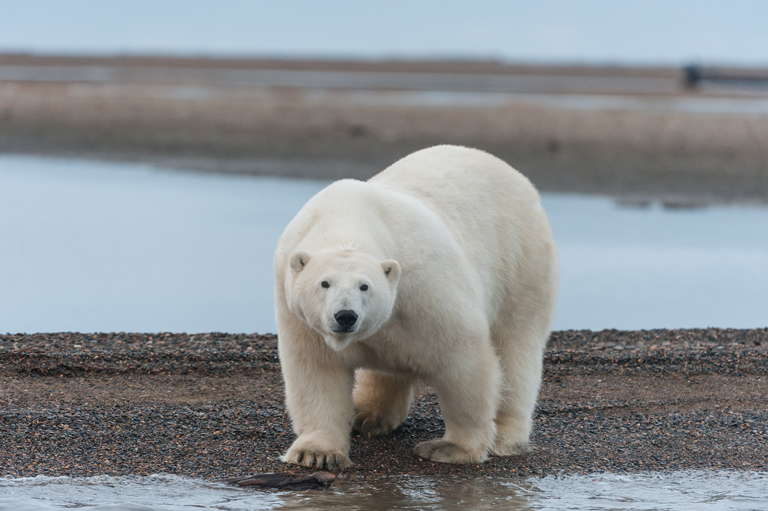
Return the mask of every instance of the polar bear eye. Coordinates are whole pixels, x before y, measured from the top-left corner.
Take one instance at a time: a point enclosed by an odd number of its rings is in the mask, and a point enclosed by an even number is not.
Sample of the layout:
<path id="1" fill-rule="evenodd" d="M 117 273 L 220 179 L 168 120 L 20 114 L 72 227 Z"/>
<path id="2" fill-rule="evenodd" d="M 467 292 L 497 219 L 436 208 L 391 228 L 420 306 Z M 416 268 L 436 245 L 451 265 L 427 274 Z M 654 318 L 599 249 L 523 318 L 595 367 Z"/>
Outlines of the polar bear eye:
<path id="1" fill-rule="evenodd" d="M 321 283 L 321 287 L 325 288 L 329 288 L 330 286 L 330 284 L 326 281 L 322 281 Z"/>
<path id="2" fill-rule="evenodd" d="M 367 291 L 368 289 L 368 285 L 366 284 L 362 284 L 364 285 L 361 285 L 359 289 L 362 291 Z"/>

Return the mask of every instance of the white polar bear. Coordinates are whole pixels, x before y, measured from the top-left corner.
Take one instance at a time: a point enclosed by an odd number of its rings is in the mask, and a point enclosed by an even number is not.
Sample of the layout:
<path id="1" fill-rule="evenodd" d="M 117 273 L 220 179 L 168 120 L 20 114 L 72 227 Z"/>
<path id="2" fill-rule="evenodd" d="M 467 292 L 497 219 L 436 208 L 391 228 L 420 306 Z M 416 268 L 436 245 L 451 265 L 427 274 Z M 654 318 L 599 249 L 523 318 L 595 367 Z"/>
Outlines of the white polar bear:
<path id="1" fill-rule="evenodd" d="M 437 146 L 410 154 L 366 182 L 343 180 L 333 183 L 313 197 L 287 226 L 278 244 L 274 259 L 276 316 L 287 407 L 298 437 L 281 460 L 306 466 L 348 468 L 349 435 L 352 427 L 368 435 L 386 434 L 406 420 L 417 380 L 422 379 L 436 390 L 445 424 L 445 436 L 417 444 L 416 455 L 439 462 L 480 463 L 489 455 L 517 455 L 527 448 L 542 370 L 542 361 L 559 285 L 556 246 L 536 189 L 527 179 L 500 159 L 478 150 L 452 146 Z"/>

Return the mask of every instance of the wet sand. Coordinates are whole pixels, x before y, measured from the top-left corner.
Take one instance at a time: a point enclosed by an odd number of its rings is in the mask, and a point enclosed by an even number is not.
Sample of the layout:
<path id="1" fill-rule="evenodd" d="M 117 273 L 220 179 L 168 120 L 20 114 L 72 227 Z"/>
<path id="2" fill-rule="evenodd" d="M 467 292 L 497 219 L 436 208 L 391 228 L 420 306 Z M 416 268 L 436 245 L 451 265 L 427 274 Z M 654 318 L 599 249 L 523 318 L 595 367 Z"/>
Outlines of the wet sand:
<path id="1" fill-rule="evenodd" d="M 768 91 L 731 89 L 684 90 L 680 70 L 665 68 L 515 66 L 496 63 L 414 62 L 253 61 L 189 59 L 80 58 L 0 56 L 0 66 L 51 69 L 83 67 L 97 80 L 0 80 L 0 151 L 7 152 L 148 161 L 171 168 L 323 179 L 350 177 L 365 179 L 414 150 L 444 142 L 475 147 L 495 153 L 528 176 L 542 191 L 598 194 L 643 199 L 699 202 L 768 202 L 768 115 L 731 112 L 694 112 L 665 107 L 679 100 L 767 98 Z M 325 73 L 335 85 L 322 86 L 323 81 L 288 86 L 241 83 L 226 73 L 260 71 Z M 417 96 L 393 86 L 344 87 L 344 73 L 382 76 L 423 77 L 426 96 Z M 513 79 L 509 94 L 474 96 L 463 88 L 462 76 L 478 76 L 480 87 L 484 77 Z M 607 95 L 641 102 L 653 99 L 646 109 L 578 107 L 580 99 Z M 429 95 L 430 79 L 436 87 L 449 87 L 471 95 L 443 98 Z M 576 107 L 546 102 L 553 98 L 572 98 Z M 93 69 L 109 76 L 101 82 Z M 636 83 L 649 83 L 647 89 L 632 86 Z"/>
<path id="2" fill-rule="evenodd" d="M 284 465 L 276 459 L 295 439 L 283 403 L 283 390 L 275 336 L 211 334 L 74 334 L 0 335 L 0 476 L 127 474 L 168 473 L 213 478 L 271 471 L 310 472 L 306 469 Z M 576 473 L 698 469 L 768 470 L 768 330 L 570 331 L 553 333 L 546 353 L 544 379 L 536 412 L 532 452 L 517 457 L 493 458 L 481 465 L 447 465 L 421 460 L 412 453 L 415 443 L 442 435 L 443 425 L 434 393 L 423 385 L 406 422 L 390 436 L 372 439 L 353 436 L 350 456 L 356 464 L 349 474 L 485 475 L 503 477 Z"/>

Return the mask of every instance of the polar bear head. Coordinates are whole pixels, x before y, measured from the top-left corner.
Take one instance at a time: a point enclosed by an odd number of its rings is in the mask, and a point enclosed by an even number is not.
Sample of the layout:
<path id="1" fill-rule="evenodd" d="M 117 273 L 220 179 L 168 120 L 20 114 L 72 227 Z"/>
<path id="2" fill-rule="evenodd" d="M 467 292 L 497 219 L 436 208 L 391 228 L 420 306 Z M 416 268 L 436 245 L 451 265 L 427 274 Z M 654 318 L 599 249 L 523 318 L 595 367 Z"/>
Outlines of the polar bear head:
<path id="1" fill-rule="evenodd" d="M 323 250 L 312 254 L 302 251 L 296 251 L 290 256 L 288 273 L 285 284 L 286 298 L 290 310 L 312 328 L 321 334 L 328 345 L 336 351 L 341 351 L 354 341 L 362 340 L 374 334 L 391 316 L 395 303 L 397 287 L 400 275 L 400 266 L 397 261 L 389 259 L 382 261 L 367 253 L 351 249 Z"/>

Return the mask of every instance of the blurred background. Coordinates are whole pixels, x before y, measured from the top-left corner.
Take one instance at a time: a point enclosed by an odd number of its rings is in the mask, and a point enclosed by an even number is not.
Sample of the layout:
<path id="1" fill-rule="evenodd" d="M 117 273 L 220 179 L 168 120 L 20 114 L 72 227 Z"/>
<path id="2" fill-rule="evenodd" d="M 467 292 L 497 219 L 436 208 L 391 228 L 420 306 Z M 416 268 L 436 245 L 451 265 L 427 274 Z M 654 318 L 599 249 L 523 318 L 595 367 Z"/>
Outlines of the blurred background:
<path id="1" fill-rule="evenodd" d="M 415 149 L 445 143 L 477 147 L 496 154 L 529 177 L 540 190 L 560 248 L 562 264 L 561 299 L 554 329 L 741 327 L 754 328 L 768 325 L 768 33 L 768 4 L 760 1 L 392 1 L 388 2 L 78 1 L 0 1 L 0 332 L 103 331 L 274 332 L 271 255 L 282 229 L 308 198 L 332 180 L 344 177 L 366 179 Z"/>
<path id="2" fill-rule="evenodd" d="M 767 64 L 768 35 L 764 29 L 768 8 L 761 0 L 677 0 L 671 1 L 549 0 L 542 2 L 479 0 L 472 2 L 430 0 L 375 2 L 293 0 L 286 2 L 228 0 L 168 0 L 160 2 L 145 0 L 100 2 L 95 0 L 33 0 L 2 2 L 3 15 L 0 19 L 0 47 L 4 52 L 64 55 L 147 55 L 199 57 L 389 59 L 476 59 L 526 63 L 616 65 L 665 65 L 675 67 L 692 62 L 763 67 Z"/>

